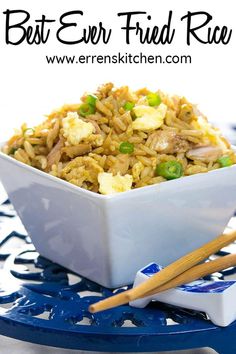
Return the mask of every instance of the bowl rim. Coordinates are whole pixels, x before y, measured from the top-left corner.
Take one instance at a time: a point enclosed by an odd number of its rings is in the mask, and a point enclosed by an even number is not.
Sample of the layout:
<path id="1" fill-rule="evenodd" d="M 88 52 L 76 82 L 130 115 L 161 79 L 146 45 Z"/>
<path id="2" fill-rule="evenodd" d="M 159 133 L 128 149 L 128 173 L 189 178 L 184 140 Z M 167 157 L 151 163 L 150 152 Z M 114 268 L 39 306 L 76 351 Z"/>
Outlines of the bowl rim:
<path id="1" fill-rule="evenodd" d="M 6 142 L 0 142 L 0 157 L 20 167 L 30 171 L 39 175 L 47 179 L 48 178 L 53 181 L 63 185 L 64 187 L 75 190 L 77 193 L 81 193 L 86 195 L 91 198 L 95 198 L 106 201 L 107 200 L 122 199 L 132 195 L 133 196 L 140 196 L 146 192 L 154 191 L 158 191 L 158 190 L 162 183 L 154 184 L 133 189 L 119 193 L 112 194 L 108 195 L 104 195 L 87 190 L 81 187 L 75 185 L 58 177 L 49 174 L 34 167 L 30 166 L 15 159 L 1 151 L 1 147 L 2 148 Z M 205 175 L 207 176 L 215 174 L 220 173 L 226 169 L 236 169 L 236 164 L 233 165 L 213 170 L 207 172 L 194 174 L 195 175 L 185 176 L 174 180 L 164 181 L 168 182 L 168 186 L 174 185 L 178 186 L 179 183 L 183 183 L 183 181 L 200 178 L 198 177 Z M 236 146 L 232 145 L 231 144 L 231 148 L 236 152 Z"/>

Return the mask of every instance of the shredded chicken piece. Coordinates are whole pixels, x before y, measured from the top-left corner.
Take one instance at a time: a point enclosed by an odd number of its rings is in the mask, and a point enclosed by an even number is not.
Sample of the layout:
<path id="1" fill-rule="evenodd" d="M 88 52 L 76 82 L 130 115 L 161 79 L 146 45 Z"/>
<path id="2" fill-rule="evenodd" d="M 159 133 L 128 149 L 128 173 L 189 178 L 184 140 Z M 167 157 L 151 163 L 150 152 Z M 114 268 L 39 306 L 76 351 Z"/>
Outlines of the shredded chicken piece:
<path id="1" fill-rule="evenodd" d="M 64 145 L 65 139 L 61 137 L 56 144 L 52 149 L 48 155 L 47 158 L 47 170 L 48 172 L 51 168 L 53 164 L 57 164 L 60 160 L 62 153 L 62 149 Z"/>
<path id="2" fill-rule="evenodd" d="M 128 154 L 120 154 L 116 156 L 116 160 L 112 166 L 109 170 L 109 172 L 113 173 L 113 175 L 115 175 L 119 172 L 121 175 L 125 175 L 127 172 L 129 168 L 130 158 Z"/>
<path id="3" fill-rule="evenodd" d="M 62 152 L 64 153 L 71 158 L 72 158 L 86 154 L 90 152 L 91 152 L 92 149 L 90 144 L 79 144 L 75 146 L 67 146 L 63 148 L 62 147 Z"/>
<path id="4" fill-rule="evenodd" d="M 201 161 L 206 162 L 216 161 L 222 154 L 222 150 L 220 147 L 214 146 L 206 146 L 204 147 L 200 147 L 190 150 L 186 153 L 187 158 L 191 159 L 192 160 L 197 160 Z"/>
<path id="5" fill-rule="evenodd" d="M 95 133 L 97 134 L 101 134 L 101 130 L 99 126 L 96 121 L 95 121 L 92 119 L 87 119 L 84 121 L 92 123 L 95 129 Z"/>
<path id="6" fill-rule="evenodd" d="M 189 150 L 191 146 L 189 142 L 185 139 L 185 137 L 178 135 L 175 131 L 161 130 L 151 134 L 148 140 L 149 145 L 150 149 L 166 154 L 172 154 L 176 153 L 185 152 Z"/>

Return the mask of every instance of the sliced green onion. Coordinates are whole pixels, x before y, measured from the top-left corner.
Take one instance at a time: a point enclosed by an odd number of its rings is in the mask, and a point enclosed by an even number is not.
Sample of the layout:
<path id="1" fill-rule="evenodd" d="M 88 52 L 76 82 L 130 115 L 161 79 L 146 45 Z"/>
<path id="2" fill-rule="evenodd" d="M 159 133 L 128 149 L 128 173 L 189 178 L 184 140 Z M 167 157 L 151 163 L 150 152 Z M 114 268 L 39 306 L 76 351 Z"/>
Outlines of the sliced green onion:
<path id="1" fill-rule="evenodd" d="M 15 148 L 13 146 L 9 152 L 9 154 L 14 155 L 15 151 L 19 150 L 17 149 L 19 148 Z"/>
<path id="2" fill-rule="evenodd" d="M 82 104 L 79 108 L 79 116 L 80 114 L 83 118 L 84 117 L 88 115 L 94 114 L 96 110 L 94 105 L 91 105 L 87 103 Z"/>
<path id="3" fill-rule="evenodd" d="M 119 147 L 119 151 L 124 154 L 130 154 L 134 152 L 134 144 L 127 142 L 122 142 Z"/>
<path id="4" fill-rule="evenodd" d="M 85 102 L 90 105 L 95 106 L 96 104 L 97 97 L 94 95 L 91 94 L 87 96 Z"/>
<path id="5" fill-rule="evenodd" d="M 137 118 L 136 113 L 135 115 L 134 110 L 133 112 L 132 110 L 130 114 L 133 121 Z"/>
<path id="6" fill-rule="evenodd" d="M 222 167 L 228 167 L 232 165 L 233 163 L 230 157 L 228 156 L 224 156 L 220 157 L 217 161 L 220 165 Z"/>
<path id="7" fill-rule="evenodd" d="M 80 107 L 78 112 L 79 114 L 80 115 L 84 117 L 91 114 L 94 114 L 96 110 L 96 103 L 97 97 L 94 95 L 91 94 L 87 96 L 85 100 L 85 104 L 84 102 Z"/>
<path id="8" fill-rule="evenodd" d="M 159 95 L 155 93 L 150 93 L 146 96 L 148 101 L 149 106 L 156 106 L 160 105 L 161 101 L 161 99 Z"/>
<path id="9" fill-rule="evenodd" d="M 156 167 L 156 174 L 165 178 L 168 180 L 179 178 L 183 175 L 183 169 L 182 164 L 176 161 L 166 161 L 168 162 L 163 162 L 158 164 Z"/>
<path id="10" fill-rule="evenodd" d="M 127 101 L 124 105 L 123 107 L 126 111 L 130 111 L 134 108 L 135 104 L 135 103 Z"/>

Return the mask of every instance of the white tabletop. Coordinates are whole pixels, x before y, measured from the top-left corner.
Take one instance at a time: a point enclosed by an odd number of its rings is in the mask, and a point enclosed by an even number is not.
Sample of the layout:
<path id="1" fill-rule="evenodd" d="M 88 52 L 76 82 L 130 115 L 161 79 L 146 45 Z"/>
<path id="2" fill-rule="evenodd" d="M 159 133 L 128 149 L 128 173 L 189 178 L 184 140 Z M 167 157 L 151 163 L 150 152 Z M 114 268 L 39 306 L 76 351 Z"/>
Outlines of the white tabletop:
<path id="1" fill-rule="evenodd" d="M 3 354 L 46 354 L 91 354 L 95 352 L 70 350 L 55 348 L 28 343 L 9 338 L 0 335 L 0 353 Z M 203 349 L 189 350 L 180 351 L 162 352 L 164 354 L 212 354 L 217 353 L 213 350 L 208 348 Z M 156 351 L 150 354 L 158 354 Z M 101 352 L 97 352 L 95 353 L 104 354 Z"/>

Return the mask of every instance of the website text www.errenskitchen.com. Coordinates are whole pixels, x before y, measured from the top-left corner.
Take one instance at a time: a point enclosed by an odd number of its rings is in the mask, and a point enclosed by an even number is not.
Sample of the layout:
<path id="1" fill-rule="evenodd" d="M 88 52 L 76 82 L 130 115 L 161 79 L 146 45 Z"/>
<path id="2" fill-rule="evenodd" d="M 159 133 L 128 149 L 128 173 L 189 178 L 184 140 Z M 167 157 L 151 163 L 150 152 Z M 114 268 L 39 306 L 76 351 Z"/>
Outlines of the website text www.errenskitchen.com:
<path id="1" fill-rule="evenodd" d="M 125 53 L 118 52 L 117 54 L 113 55 L 88 55 L 70 56 L 66 55 L 60 56 L 56 55 L 50 56 L 46 55 L 46 62 L 49 64 L 192 64 L 192 57 L 189 55 L 168 55 L 164 56 L 160 55 L 146 55 L 141 52 L 137 54 Z"/>

